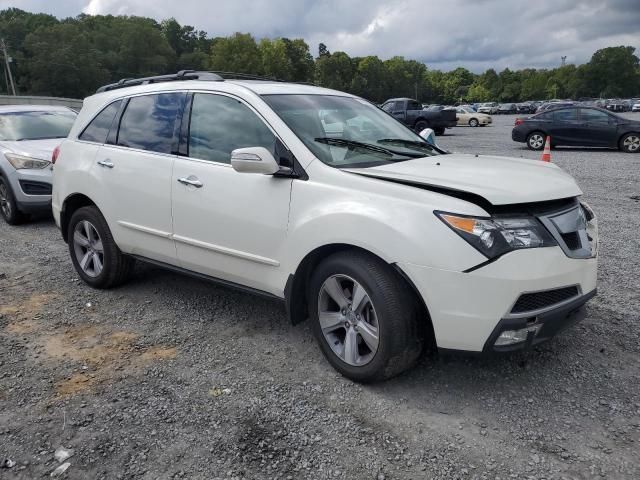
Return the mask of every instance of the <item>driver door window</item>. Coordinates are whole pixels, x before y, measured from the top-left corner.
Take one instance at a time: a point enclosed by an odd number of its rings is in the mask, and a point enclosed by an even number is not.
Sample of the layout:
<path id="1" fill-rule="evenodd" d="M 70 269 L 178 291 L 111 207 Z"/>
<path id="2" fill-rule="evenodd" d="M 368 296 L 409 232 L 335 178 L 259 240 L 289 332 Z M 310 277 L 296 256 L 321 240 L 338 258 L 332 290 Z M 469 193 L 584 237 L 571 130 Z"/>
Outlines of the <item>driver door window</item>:
<path id="1" fill-rule="evenodd" d="M 238 148 L 262 146 L 275 154 L 275 147 L 276 137 L 266 125 L 251 109 L 241 102 L 233 98 L 221 95 L 209 94 L 195 94 L 191 110 L 191 120 L 189 132 L 188 155 L 193 158 L 222 163 L 230 163 L 231 152 Z"/>

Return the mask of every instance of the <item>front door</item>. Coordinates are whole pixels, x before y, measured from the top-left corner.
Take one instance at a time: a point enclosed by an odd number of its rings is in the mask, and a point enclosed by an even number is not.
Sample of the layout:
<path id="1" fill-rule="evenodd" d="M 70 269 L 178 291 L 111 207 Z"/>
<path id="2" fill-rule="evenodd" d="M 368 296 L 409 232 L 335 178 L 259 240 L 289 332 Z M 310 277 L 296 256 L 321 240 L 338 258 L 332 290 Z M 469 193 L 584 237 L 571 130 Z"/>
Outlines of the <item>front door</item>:
<path id="1" fill-rule="evenodd" d="M 612 116 L 605 112 L 598 110 L 586 108 L 581 108 L 580 113 L 582 127 L 582 136 L 589 141 L 588 145 L 595 146 L 599 146 L 603 147 L 616 145 L 617 124 Z"/>
<path id="2" fill-rule="evenodd" d="M 232 150 L 245 147 L 262 146 L 275 153 L 277 138 L 263 120 L 251 107 L 234 97 L 221 94 L 195 93 L 191 103 L 187 155 L 176 158 L 172 182 L 174 238 L 180 263 L 184 268 L 228 281 L 277 294 L 273 287 L 282 257 L 287 228 L 292 179 L 257 174 L 237 173 L 229 163 Z"/>

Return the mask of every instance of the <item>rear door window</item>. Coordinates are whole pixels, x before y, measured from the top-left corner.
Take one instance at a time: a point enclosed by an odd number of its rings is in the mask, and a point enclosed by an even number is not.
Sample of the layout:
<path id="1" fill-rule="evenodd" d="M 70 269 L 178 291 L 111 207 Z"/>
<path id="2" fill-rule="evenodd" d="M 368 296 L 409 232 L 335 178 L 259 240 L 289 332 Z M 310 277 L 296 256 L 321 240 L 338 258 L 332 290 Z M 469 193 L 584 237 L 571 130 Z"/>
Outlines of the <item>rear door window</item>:
<path id="1" fill-rule="evenodd" d="M 139 96 L 131 98 L 123 114 L 120 124 L 117 141 L 117 145 L 155 152 L 168 154 L 172 153 L 174 142 L 174 129 L 177 115 L 181 108 L 185 93 L 164 93 L 160 94 Z"/>
<path id="2" fill-rule="evenodd" d="M 119 110 L 122 100 L 117 100 L 106 107 L 93 119 L 80 135 L 78 138 L 85 141 L 94 142 L 102 144 L 105 143 L 113 121 Z"/>
<path id="3" fill-rule="evenodd" d="M 422 105 L 417 102 L 413 101 L 409 101 L 407 106 L 407 110 L 422 110 Z"/>
<path id="4" fill-rule="evenodd" d="M 577 120 L 577 109 L 564 109 L 560 110 L 556 110 L 552 112 L 554 121 L 559 122 L 569 122 Z"/>

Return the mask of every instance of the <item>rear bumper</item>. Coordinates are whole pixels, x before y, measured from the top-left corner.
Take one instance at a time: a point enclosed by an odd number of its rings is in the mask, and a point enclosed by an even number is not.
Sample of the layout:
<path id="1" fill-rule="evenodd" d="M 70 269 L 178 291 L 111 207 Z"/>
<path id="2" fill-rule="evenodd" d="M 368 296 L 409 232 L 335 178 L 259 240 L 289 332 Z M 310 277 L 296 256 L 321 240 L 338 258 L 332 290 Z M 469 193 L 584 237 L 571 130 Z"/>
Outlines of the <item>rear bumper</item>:
<path id="1" fill-rule="evenodd" d="M 522 142 L 522 143 L 526 142 L 526 138 L 527 136 L 525 132 L 520 129 L 519 129 L 515 126 L 512 130 L 512 140 L 518 142 Z"/>

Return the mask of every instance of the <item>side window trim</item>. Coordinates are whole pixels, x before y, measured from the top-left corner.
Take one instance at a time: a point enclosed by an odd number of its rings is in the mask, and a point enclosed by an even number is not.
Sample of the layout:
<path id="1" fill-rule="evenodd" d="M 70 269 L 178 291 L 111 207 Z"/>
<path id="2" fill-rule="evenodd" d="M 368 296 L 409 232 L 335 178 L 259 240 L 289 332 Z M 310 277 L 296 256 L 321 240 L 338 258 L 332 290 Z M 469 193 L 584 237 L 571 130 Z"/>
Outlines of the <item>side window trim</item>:
<path id="1" fill-rule="evenodd" d="M 120 126 L 121 119 L 126 108 L 129 102 L 130 98 L 123 98 L 120 107 L 113 120 L 111 126 L 109 130 L 105 144 L 112 145 L 117 145 L 117 138 Z"/>

